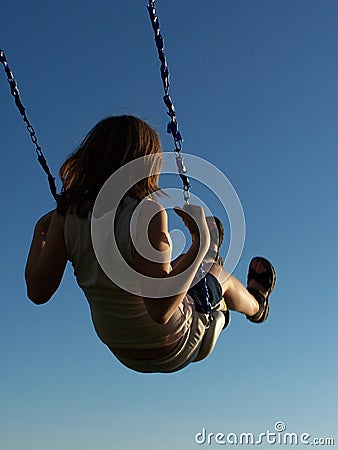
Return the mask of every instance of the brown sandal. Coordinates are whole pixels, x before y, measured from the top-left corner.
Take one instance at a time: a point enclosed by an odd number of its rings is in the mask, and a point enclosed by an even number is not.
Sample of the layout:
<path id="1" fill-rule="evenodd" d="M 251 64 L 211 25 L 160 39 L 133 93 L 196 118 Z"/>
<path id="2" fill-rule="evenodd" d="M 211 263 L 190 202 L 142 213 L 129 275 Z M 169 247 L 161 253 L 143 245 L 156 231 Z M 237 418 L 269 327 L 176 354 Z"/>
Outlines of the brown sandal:
<path id="1" fill-rule="evenodd" d="M 247 287 L 247 290 L 254 296 L 257 301 L 259 305 L 259 311 L 253 316 L 246 316 L 249 321 L 256 323 L 260 323 L 264 322 L 267 318 L 269 314 L 269 297 L 274 288 L 276 281 L 276 273 L 274 268 L 272 264 L 266 259 L 262 257 L 254 257 L 250 263 L 249 268 L 247 279 L 247 283 L 249 284 L 249 281 L 254 280 L 260 284 L 261 284 L 265 291 L 260 290 L 256 288 L 251 287 Z M 252 268 L 252 264 L 254 261 L 258 261 L 262 263 L 267 269 L 263 272 L 258 273 Z"/>

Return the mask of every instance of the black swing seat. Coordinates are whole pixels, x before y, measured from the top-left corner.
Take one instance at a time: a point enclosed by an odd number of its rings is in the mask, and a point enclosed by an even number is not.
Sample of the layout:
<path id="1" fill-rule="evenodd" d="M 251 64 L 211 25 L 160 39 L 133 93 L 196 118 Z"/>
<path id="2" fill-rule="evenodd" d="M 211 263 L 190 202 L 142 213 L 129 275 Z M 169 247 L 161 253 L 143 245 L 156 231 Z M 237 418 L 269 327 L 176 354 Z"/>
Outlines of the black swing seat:
<path id="1" fill-rule="evenodd" d="M 221 311 L 216 310 L 211 313 L 209 326 L 206 330 L 197 356 L 194 360 L 195 363 L 202 360 L 209 356 L 212 352 L 214 348 L 220 334 L 224 327 L 227 326 L 225 314 Z"/>

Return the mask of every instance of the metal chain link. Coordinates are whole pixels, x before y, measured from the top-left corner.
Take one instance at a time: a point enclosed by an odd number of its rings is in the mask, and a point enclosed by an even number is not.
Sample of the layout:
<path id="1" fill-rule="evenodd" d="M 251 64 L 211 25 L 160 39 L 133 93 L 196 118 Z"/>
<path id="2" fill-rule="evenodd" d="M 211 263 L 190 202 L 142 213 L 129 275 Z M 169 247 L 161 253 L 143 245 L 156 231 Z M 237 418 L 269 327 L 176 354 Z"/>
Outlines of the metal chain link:
<path id="1" fill-rule="evenodd" d="M 37 139 L 36 133 L 27 116 L 25 108 L 21 101 L 18 87 L 11 70 L 9 67 L 7 59 L 4 52 L 0 48 L 0 62 L 3 66 L 5 71 L 10 88 L 11 95 L 13 96 L 16 105 L 25 123 L 32 142 L 34 144 L 38 159 L 38 161 L 46 174 L 47 174 L 50 189 L 53 196 L 56 201 L 58 197 L 56 186 L 55 183 L 55 179 L 51 173 L 46 160 L 43 154 L 42 149 L 38 142 L 38 137 Z"/>
<path id="2" fill-rule="evenodd" d="M 149 0 L 147 7 L 152 25 L 155 35 L 155 41 L 159 58 L 161 63 L 160 70 L 162 80 L 165 94 L 163 100 L 168 109 L 167 113 L 171 119 L 167 127 L 167 132 L 173 136 L 175 147 L 174 151 L 179 175 L 181 177 L 183 184 L 183 195 L 187 205 L 189 202 L 190 194 L 189 190 L 191 186 L 188 178 L 186 174 L 187 172 L 182 155 L 181 154 L 183 140 L 178 128 L 176 113 L 172 100 L 169 94 L 169 89 L 170 85 L 169 78 L 170 75 L 164 50 L 164 41 L 160 29 L 159 19 L 156 12 L 155 1 L 153 0 Z M 205 304 L 205 314 L 210 315 L 212 311 L 212 306 L 210 302 L 210 298 L 206 280 L 206 273 L 202 262 L 199 269 L 199 275 L 201 278 Z"/>
<path id="3" fill-rule="evenodd" d="M 183 184 L 183 194 L 185 202 L 189 203 L 190 194 L 189 190 L 191 186 L 187 175 L 187 170 L 184 164 L 183 158 L 181 154 L 183 140 L 181 134 L 178 129 L 178 125 L 175 108 L 169 94 L 170 80 L 169 82 L 170 75 L 164 49 L 164 41 L 160 29 L 160 23 L 157 14 L 154 0 L 150 0 L 147 7 L 155 37 L 155 41 L 161 65 L 160 68 L 161 77 L 165 94 L 163 100 L 168 109 L 167 113 L 171 119 L 167 126 L 167 132 L 173 136 L 175 147 L 174 151 L 179 175 L 181 177 Z"/>
<path id="4" fill-rule="evenodd" d="M 203 292 L 204 305 L 205 313 L 208 315 L 210 315 L 212 311 L 212 305 L 210 302 L 210 297 L 206 279 L 206 273 L 204 269 L 204 265 L 203 262 L 202 262 L 199 268 L 199 278 L 200 278 L 202 282 L 201 284 Z"/>

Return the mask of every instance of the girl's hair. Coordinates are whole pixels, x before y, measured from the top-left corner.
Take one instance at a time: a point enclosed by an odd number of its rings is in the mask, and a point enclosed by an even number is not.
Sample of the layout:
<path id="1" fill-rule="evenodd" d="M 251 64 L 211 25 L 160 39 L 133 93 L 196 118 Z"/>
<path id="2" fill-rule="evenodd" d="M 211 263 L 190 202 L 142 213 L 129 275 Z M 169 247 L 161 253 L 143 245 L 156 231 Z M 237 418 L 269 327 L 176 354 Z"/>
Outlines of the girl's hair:
<path id="1" fill-rule="evenodd" d="M 70 155 L 62 165 L 59 172 L 62 183 L 62 190 L 58 202 L 58 212 L 65 215 L 70 205 L 74 205 L 77 215 L 86 215 L 88 210 L 92 209 L 97 195 L 108 178 L 121 167 L 134 159 L 148 155 L 158 155 L 154 160 L 154 167 L 158 168 L 162 165 L 161 145 L 158 133 L 142 120 L 130 115 L 108 117 L 94 126 L 74 153 Z M 158 184 L 159 174 L 151 175 L 151 170 L 149 176 L 143 179 L 130 188 L 127 194 L 139 200 L 159 190 Z"/>

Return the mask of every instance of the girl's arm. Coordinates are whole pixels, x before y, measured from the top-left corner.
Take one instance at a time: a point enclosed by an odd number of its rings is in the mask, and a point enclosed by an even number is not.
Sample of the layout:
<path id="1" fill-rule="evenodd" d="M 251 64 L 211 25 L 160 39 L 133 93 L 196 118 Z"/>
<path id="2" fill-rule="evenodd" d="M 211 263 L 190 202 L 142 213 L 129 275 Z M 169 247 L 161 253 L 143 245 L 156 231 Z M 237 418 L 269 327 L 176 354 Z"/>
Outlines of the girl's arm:
<path id="1" fill-rule="evenodd" d="M 203 209 L 197 206 L 189 205 L 182 209 L 175 209 L 175 212 L 181 217 L 191 233 L 192 239 L 192 243 L 186 254 L 183 255 L 171 271 L 170 260 L 171 252 L 168 235 L 167 216 L 165 210 L 157 204 L 157 212 L 153 211 L 156 206 L 149 204 L 144 207 L 143 218 L 139 232 L 139 241 L 144 241 L 148 238 L 153 248 L 158 251 L 161 256 L 157 258 L 156 262 L 146 258 L 144 253 L 140 254 L 136 252 L 135 258 L 136 270 L 143 275 L 154 278 L 159 278 L 158 283 L 154 280 L 150 280 L 149 283 L 154 283 L 153 292 L 158 292 L 160 298 L 143 297 L 145 305 L 150 316 L 153 320 L 159 323 L 164 324 L 168 322 L 186 295 L 189 288 L 209 247 L 210 241 L 210 234 L 205 219 Z M 177 294 L 166 297 L 161 293 L 161 281 L 164 279 L 169 279 L 183 272 L 186 271 L 183 280 L 173 280 Z M 144 284 L 143 289 L 149 293 L 149 285 Z M 151 218 L 148 222 L 150 227 L 147 226 L 147 216 Z M 149 234 L 142 235 L 142 231 Z"/>
<path id="2" fill-rule="evenodd" d="M 32 241 L 25 269 L 25 277 L 27 289 L 27 294 L 30 300 L 37 304 L 42 304 L 47 302 L 55 292 L 59 286 L 64 272 L 67 260 L 67 256 L 64 238 L 64 224 L 65 218 L 53 210 L 41 218 L 36 224 Z"/>

